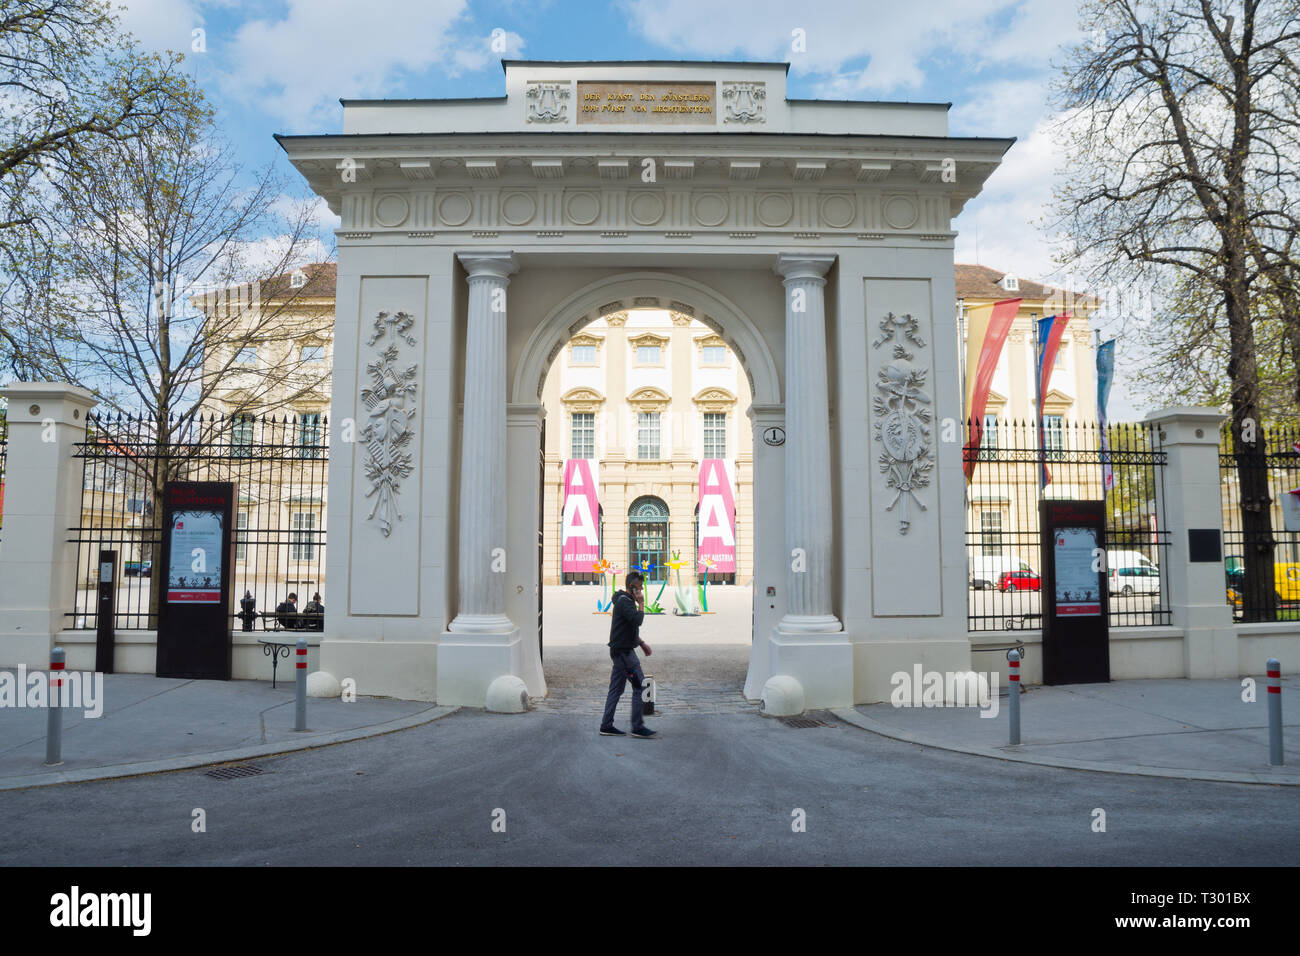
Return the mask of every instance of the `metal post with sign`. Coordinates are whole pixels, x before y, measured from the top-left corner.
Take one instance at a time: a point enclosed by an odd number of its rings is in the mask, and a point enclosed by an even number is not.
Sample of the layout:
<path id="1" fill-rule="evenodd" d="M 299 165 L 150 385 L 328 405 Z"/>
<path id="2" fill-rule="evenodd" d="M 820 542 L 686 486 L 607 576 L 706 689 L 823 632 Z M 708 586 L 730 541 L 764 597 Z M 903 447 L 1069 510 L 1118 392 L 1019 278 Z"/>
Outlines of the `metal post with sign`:
<path id="1" fill-rule="evenodd" d="M 1108 600 L 1105 555 L 1105 501 L 1044 500 L 1039 504 L 1043 563 L 1040 592 L 1043 611 L 1043 681 L 1045 685 L 1109 682 Z"/>
<path id="2" fill-rule="evenodd" d="M 117 561 L 117 551 L 104 549 L 99 551 L 99 570 L 97 582 L 96 633 L 96 658 L 95 671 L 106 674 L 114 674 L 115 622 L 114 618 L 115 572 Z"/>
<path id="3" fill-rule="evenodd" d="M 163 538 L 162 542 L 156 675 L 162 677 L 230 680 L 232 670 L 232 571 L 234 546 L 233 523 L 237 487 L 231 482 L 166 482 L 163 494 Z"/>

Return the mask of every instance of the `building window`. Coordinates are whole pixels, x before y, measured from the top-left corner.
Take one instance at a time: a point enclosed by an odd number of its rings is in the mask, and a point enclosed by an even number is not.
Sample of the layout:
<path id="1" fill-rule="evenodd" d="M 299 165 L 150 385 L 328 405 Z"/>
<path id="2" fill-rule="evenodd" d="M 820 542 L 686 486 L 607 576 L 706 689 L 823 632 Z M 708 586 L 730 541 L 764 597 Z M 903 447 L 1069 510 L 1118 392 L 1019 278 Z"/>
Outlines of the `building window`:
<path id="1" fill-rule="evenodd" d="M 231 441 L 231 457 L 251 457 L 252 451 L 254 423 L 253 417 L 248 415 L 241 415 L 236 417 L 232 424 Z"/>
<path id="2" fill-rule="evenodd" d="M 989 461 L 995 461 L 998 457 L 998 445 L 997 422 L 996 415 L 989 414 L 984 417 L 983 431 L 981 433 L 980 445 L 977 454 L 978 460 Z"/>
<path id="3" fill-rule="evenodd" d="M 298 457 L 303 458 L 318 458 L 322 456 L 321 435 L 321 413 L 303 413 L 299 415 L 298 430 Z"/>
<path id="4" fill-rule="evenodd" d="M 571 458 L 578 459 L 595 459 L 595 414 L 590 412 L 584 413 L 571 413 Z"/>
<path id="5" fill-rule="evenodd" d="M 247 548 L 249 520 L 249 514 L 247 510 L 242 510 L 237 513 L 236 520 L 236 560 L 243 561 L 247 559 Z"/>
<path id="6" fill-rule="evenodd" d="M 658 345 L 642 345 L 637 347 L 637 360 L 638 364 L 661 364 L 661 347 Z"/>
<path id="7" fill-rule="evenodd" d="M 311 512 L 292 512 L 291 517 L 291 535 L 290 556 L 291 560 L 316 560 L 316 515 Z"/>
<path id="8" fill-rule="evenodd" d="M 726 413 L 704 413 L 704 430 L 703 459 L 722 459 L 726 457 Z"/>
<path id="9" fill-rule="evenodd" d="M 307 283 L 307 275 L 301 270 L 296 270 L 291 274 L 290 281 L 291 288 L 296 289 L 302 289 Z"/>
<path id="10" fill-rule="evenodd" d="M 570 358 L 571 364 L 578 365 L 593 365 L 597 363 L 597 350 L 595 345 L 575 345 L 571 347 Z"/>
<path id="11" fill-rule="evenodd" d="M 658 460 L 660 456 L 660 412 L 638 412 L 637 420 L 638 430 L 638 452 L 637 456 L 639 460 Z"/>
<path id="12" fill-rule="evenodd" d="M 314 345 L 312 346 L 303 346 L 300 350 L 300 362 L 303 364 L 322 364 L 325 360 L 325 350 L 324 346 Z"/>
<path id="13" fill-rule="evenodd" d="M 246 365 L 255 365 L 258 360 L 258 349 L 254 346 L 246 346 L 238 350 L 235 359 L 235 364 Z"/>
<path id="14" fill-rule="evenodd" d="M 1003 279 L 1001 283 L 1002 287 L 1005 291 L 1018 291 L 1018 279 L 1016 276 L 1008 274 Z"/>
<path id="15" fill-rule="evenodd" d="M 997 419 L 995 415 L 990 414 L 986 414 L 984 418 L 984 429 L 981 442 L 981 447 L 988 449 L 995 450 L 998 448 L 998 440 Z"/>
<path id="16" fill-rule="evenodd" d="M 727 348 L 724 346 L 704 346 L 702 349 L 702 364 L 707 365 L 725 365 L 727 361 Z"/>
<path id="17" fill-rule="evenodd" d="M 1001 537 L 1002 529 L 1002 515 L 1000 511 L 980 511 L 981 547 L 982 554 L 988 556 L 996 556 L 1002 553 Z"/>
<path id="18" fill-rule="evenodd" d="M 1049 460 L 1062 458 L 1064 449 L 1064 434 L 1063 415 L 1044 415 L 1043 420 L 1043 447 Z"/>

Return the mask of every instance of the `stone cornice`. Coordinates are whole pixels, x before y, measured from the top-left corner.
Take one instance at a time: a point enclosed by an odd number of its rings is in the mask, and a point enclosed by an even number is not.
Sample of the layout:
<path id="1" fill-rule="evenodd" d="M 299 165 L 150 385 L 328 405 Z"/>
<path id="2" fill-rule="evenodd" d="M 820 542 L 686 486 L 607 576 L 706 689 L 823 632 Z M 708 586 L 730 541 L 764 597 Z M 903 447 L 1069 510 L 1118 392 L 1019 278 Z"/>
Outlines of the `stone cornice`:
<path id="1" fill-rule="evenodd" d="M 664 334 L 651 329 L 629 331 L 626 337 L 626 341 L 633 350 L 643 345 L 652 346 L 656 345 L 664 348 L 668 346 L 671 340 L 670 336 Z"/>
<path id="2" fill-rule="evenodd" d="M 735 406 L 738 400 L 736 396 L 727 389 L 716 386 L 703 388 L 693 397 L 693 401 L 702 412 L 728 412 Z"/>
<path id="3" fill-rule="evenodd" d="M 573 387 L 558 399 L 568 412 L 598 412 L 606 398 L 593 389 L 586 387 Z"/>
<path id="4" fill-rule="evenodd" d="M 663 412 L 667 410 L 671 401 L 671 397 L 660 389 L 653 386 L 644 386 L 635 390 L 627 396 L 626 403 L 637 411 L 648 412 Z"/>

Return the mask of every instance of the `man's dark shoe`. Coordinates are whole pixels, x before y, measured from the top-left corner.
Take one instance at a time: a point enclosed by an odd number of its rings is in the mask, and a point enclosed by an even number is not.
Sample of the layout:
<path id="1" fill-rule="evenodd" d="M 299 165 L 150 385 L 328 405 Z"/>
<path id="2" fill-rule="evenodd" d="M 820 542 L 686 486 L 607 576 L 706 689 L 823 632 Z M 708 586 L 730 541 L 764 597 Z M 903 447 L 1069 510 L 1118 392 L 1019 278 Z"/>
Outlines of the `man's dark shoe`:
<path id="1" fill-rule="evenodd" d="M 645 739 L 656 737 L 658 732 L 645 727 L 632 730 L 631 735 L 632 736 Z"/>
<path id="2" fill-rule="evenodd" d="M 627 736 L 626 732 L 620 730 L 613 726 L 608 727 L 601 727 L 599 733 L 603 736 Z"/>

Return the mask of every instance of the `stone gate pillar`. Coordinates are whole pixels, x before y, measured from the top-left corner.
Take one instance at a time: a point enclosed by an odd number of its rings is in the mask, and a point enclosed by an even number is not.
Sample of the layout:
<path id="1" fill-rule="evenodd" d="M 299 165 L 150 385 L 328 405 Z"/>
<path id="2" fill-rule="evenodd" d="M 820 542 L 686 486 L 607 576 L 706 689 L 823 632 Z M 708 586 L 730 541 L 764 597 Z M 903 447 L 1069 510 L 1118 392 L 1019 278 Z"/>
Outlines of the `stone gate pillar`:
<path id="1" fill-rule="evenodd" d="M 772 713 L 788 713 L 810 708 L 851 705 L 853 701 L 853 651 L 832 608 L 831 582 L 833 543 L 833 520 L 830 491 L 831 470 L 825 298 L 826 274 L 835 261 L 834 254 L 781 253 L 774 269 L 784 278 L 786 363 L 785 454 L 786 610 L 773 633 L 770 674 L 763 691 L 764 709 Z"/>
<path id="2" fill-rule="evenodd" d="M 68 529 L 81 525 L 82 469 L 74 448 L 86 435 L 86 417 L 96 405 L 93 395 L 81 387 L 59 383 L 15 383 L 2 390 L 7 401 L 8 443 L 3 541 L 0 547 L 0 666 L 46 667 L 49 654 L 65 624 L 64 613 L 72 604 L 76 587 L 77 549 Z M 68 667 L 93 667 L 94 644 L 90 644 L 89 659 L 74 659 L 80 648 L 70 649 Z"/>
<path id="3" fill-rule="evenodd" d="M 469 272 L 469 286 L 460 482 L 458 562 L 458 612 L 439 642 L 437 696 L 439 704 L 484 706 L 491 681 L 504 675 L 520 675 L 522 666 L 518 630 L 505 612 L 504 589 L 509 560 L 506 535 L 507 505 L 506 335 L 507 331 L 506 288 L 517 267 L 511 252 L 470 252 L 457 256 Z"/>

